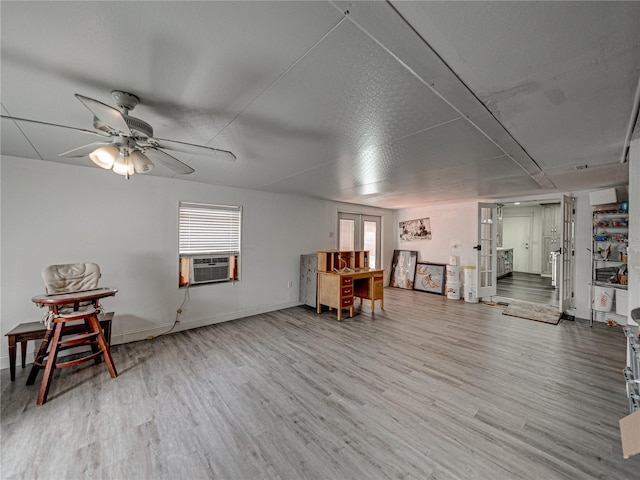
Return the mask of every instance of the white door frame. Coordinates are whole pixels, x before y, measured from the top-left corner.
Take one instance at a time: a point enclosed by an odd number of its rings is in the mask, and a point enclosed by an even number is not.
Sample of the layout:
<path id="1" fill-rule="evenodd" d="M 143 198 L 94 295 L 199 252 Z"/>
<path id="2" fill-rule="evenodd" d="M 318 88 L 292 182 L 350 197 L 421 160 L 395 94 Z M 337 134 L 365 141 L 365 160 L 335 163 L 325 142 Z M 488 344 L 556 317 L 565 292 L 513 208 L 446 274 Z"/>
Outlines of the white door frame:
<path id="1" fill-rule="evenodd" d="M 477 250 L 476 261 L 476 278 L 477 298 L 489 298 L 497 293 L 497 229 L 498 217 L 497 213 L 498 203 L 478 203 L 478 228 L 477 245 L 473 248 Z"/>
<path id="2" fill-rule="evenodd" d="M 364 221 L 372 221 L 377 223 L 376 242 L 376 251 L 370 256 L 375 258 L 375 263 L 374 268 L 381 268 L 382 261 L 381 257 L 382 247 L 382 216 L 363 213 L 359 213 L 339 211 L 337 213 L 337 224 L 336 248 L 339 248 L 341 232 L 340 229 L 340 220 L 342 219 L 354 221 L 354 240 L 355 250 L 360 250 L 363 248 L 364 236 Z"/>
<path id="3" fill-rule="evenodd" d="M 575 252 L 575 244 L 574 240 L 575 230 L 575 197 L 569 196 L 563 196 L 561 200 L 561 205 L 562 223 L 560 245 L 561 245 L 560 262 L 560 267 L 558 273 L 557 285 L 559 285 L 559 311 L 563 313 L 574 306 L 573 301 L 573 279 Z"/>

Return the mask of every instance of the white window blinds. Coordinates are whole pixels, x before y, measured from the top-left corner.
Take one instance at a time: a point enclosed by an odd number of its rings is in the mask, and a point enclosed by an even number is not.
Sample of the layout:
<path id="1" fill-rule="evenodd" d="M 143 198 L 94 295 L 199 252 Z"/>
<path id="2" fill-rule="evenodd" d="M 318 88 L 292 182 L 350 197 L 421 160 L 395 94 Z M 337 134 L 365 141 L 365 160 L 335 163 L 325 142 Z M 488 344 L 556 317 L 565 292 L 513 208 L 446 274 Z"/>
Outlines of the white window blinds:
<path id="1" fill-rule="evenodd" d="M 217 253 L 240 254 L 241 215 L 241 207 L 203 204 L 184 202 L 179 203 L 179 255 L 187 255 Z"/>

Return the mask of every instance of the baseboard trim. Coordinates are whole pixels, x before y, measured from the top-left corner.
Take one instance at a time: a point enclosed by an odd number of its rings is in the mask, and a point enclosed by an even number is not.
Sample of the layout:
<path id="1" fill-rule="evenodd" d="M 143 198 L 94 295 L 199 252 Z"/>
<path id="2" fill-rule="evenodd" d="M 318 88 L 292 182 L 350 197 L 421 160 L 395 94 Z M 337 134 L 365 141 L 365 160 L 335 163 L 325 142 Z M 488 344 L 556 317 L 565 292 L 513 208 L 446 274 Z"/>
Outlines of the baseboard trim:
<path id="1" fill-rule="evenodd" d="M 155 327 L 151 329 L 147 329 L 117 333 L 112 333 L 111 344 L 116 345 L 155 338 L 169 332 L 173 333 L 178 332 L 243 318 L 301 305 L 300 301 L 269 305 L 250 308 L 202 318 L 193 320 L 182 320 L 171 330 L 172 324 Z M 33 363 L 34 352 L 36 348 L 31 341 L 28 345 L 34 349 L 27 352 L 27 364 Z M 8 354 L 0 358 L 0 369 L 9 369 L 9 361 Z M 18 351 L 16 371 L 20 368 L 20 355 Z M 117 320 L 117 311 L 114 316 Z M 70 349 L 69 353 L 74 353 Z"/>

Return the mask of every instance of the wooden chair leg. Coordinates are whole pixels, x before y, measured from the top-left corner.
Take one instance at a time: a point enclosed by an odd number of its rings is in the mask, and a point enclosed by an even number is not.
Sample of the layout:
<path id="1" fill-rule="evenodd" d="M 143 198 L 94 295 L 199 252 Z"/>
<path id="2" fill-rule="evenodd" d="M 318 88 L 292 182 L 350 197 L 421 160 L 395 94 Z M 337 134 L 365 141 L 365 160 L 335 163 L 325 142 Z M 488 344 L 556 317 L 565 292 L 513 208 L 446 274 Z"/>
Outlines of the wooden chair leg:
<path id="1" fill-rule="evenodd" d="M 59 343 L 64 325 L 63 321 L 55 324 L 53 336 L 51 340 L 51 345 L 46 363 L 37 401 L 37 405 L 39 406 L 43 405 L 46 401 L 51 381 L 57 358 Z"/>
<path id="2" fill-rule="evenodd" d="M 97 338 L 100 349 L 103 353 L 104 359 L 111 377 L 116 379 L 117 373 L 111 354 L 109 345 L 106 340 L 104 336 L 97 316 L 93 315 L 87 319 L 89 320 L 91 331 L 98 334 Z"/>
<path id="3" fill-rule="evenodd" d="M 45 336 L 41 343 L 38 351 L 35 356 L 33 365 L 27 380 L 26 384 L 30 385 L 34 384 L 37 377 L 39 370 L 43 367 L 41 367 L 36 364 L 40 363 L 41 364 L 46 355 L 47 350 L 52 336 L 53 336 L 54 329 L 48 329 L 45 334 Z"/>
<path id="4" fill-rule="evenodd" d="M 92 327 L 91 326 L 88 318 L 85 318 L 84 323 L 85 323 L 85 327 L 87 332 L 91 332 L 92 331 Z M 94 354 L 100 351 L 98 345 L 92 344 L 90 345 L 92 352 Z M 94 364 L 98 364 L 101 363 L 101 358 L 102 357 L 98 356 L 94 359 Z"/>

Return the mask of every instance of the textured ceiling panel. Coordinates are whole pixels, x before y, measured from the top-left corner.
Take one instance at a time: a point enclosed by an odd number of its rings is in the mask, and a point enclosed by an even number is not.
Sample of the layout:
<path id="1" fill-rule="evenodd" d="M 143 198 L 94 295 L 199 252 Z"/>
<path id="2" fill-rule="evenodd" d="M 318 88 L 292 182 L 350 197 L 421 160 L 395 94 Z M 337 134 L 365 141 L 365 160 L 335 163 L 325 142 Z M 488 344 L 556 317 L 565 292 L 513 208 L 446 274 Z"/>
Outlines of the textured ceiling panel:
<path id="1" fill-rule="evenodd" d="M 541 167 L 556 170 L 560 164 L 566 169 L 585 163 L 596 165 L 619 161 L 640 70 L 640 36 L 637 31 L 640 20 L 640 2 L 397 2 L 393 4 L 461 78 L 480 98 L 536 161 Z"/>
<path id="2" fill-rule="evenodd" d="M 142 99 L 132 114 L 152 124 L 157 137 L 209 145 L 235 152 L 235 163 L 178 153 L 174 156 L 197 169 L 192 175 L 178 175 L 159 164 L 150 175 L 183 178 L 198 182 L 300 194 L 391 208 L 442 201 L 505 197 L 563 190 L 583 190 L 627 181 L 626 166 L 595 167 L 619 160 L 630 116 L 632 98 L 640 76 L 640 2 L 165 2 L 0 2 L 0 98 L 4 114 L 90 129 L 93 115 L 72 95 L 79 93 L 112 105 L 111 89 L 130 91 Z M 94 167 L 88 159 L 60 159 L 57 154 L 94 141 L 93 137 L 59 128 L 17 124 L 2 120 L 2 155 L 20 156 Z M 589 170 L 575 171 L 575 165 L 589 165 Z"/>
<path id="3" fill-rule="evenodd" d="M 79 92 L 113 106 L 110 90 L 121 89 L 137 94 L 143 102 L 131 113 L 152 124 L 158 137 L 201 143 L 210 142 L 221 129 L 244 109 L 343 17 L 331 5 L 319 2 L 1 2 L 2 104 L 13 115 L 86 128 L 91 128 L 91 115 L 72 95 Z M 272 125 L 269 116 L 250 120 L 255 124 Z"/>
<path id="4" fill-rule="evenodd" d="M 338 168 L 355 164 L 357 168 L 368 150 L 456 118 L 458 114 L 413 75 L 399 65 L 397 61 L 348 21 L 344 21 L 274 85 L 257 99 L 220 136 L 224 139 L 229 134 L 244 141 L 247 148 L 244 152 L 248 161 L 257 160 L 258 168 L 245 181 L 255 178 L 259 186 L 267 185 L 282 178 L 340 158 L 346 159 Z M 271 116 L 272 128 L 269 132 L 262 131 L 250 122 L 252 118 Z M 396 165 L 407 159 L 401 157 Z M 269 166 L 260 171 L 260 165 Z M 394 168 L 393 164 L 383 168 Z"/>
<path id="5" fill-rule="evenodd" d="M 38 154 L 19 128 L 14 122 L 5 119 L 1 119 L 0 130 L 0 144 L 2 148 L 2 154 L 5 155 L 32 158 L 36 159 L 39 158 Z M 4 109 L 2 114 L 5 114 Z"/>
<path id="6" fill-rule="evenodd" d="M 456 190 L 461 187 L 468 193 L 473 192 L 473 198 L 480 198 L 483 194 L 492 195 L 497 192 L 490 187 L 492 181 L 501 186 L 516 185 L 520 193 L 526 190 L 531 194 L 540 188 L 530 177 L 522 175 L 522 170 L 507 157 L 503 156 L 498 158 L 476 159 L 444 165 L 433 169 L 424 169 L 418 172 L 406 172 L 394 174 L 383 180 L 354 184 L 347 184 L 333 166 L 329 165 L 312 170 L 267 187 L 269 191 L 312 195 L 320 197 L 325 195 L 333 199 L 344 198 L 353 203 L 357 197 L 363 202 L 369 203 L 375 199 L 378 203 L 384 198 L 389 198 L 386 192 L 395 191 L 409 193 L 414 192 L 426 198 L 439 190 L 450 190 L 448 199 L 456 199 Z"/>

